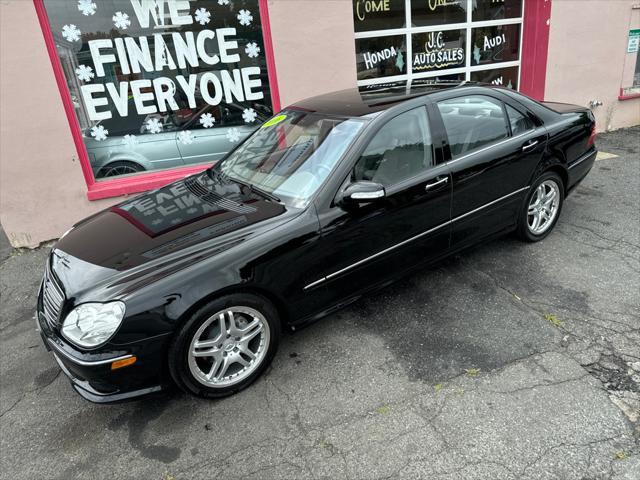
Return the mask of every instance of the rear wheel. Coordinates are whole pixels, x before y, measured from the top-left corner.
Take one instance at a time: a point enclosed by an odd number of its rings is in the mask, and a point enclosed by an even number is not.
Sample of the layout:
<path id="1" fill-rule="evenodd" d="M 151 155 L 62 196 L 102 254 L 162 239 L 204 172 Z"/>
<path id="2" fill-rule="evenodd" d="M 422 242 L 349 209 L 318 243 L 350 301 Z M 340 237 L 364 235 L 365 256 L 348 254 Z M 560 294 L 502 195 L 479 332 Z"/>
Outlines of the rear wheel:
<path id="1" fill-rule="evenodd" d="M 563 205 L 564 197 L 564 185 L 562 180 L 559 175 L 553 172 L 546 172 L 538 178 L 530 190 L 529 194 L 520 215 L 517 231 L 519 237 L 525 241 L 534 242 L 541 240 L 549 234 L 557 222 Z"/>
<path id="2" fill-rule="evenodd" d="M 172 376 L 180 388 L 188 392 L 202 397 L 213 398 L 230 395 L 248 386 L 256 380 L 273 359 L 279 342 L 280 332 L 280 323 L 276 310 L 268 300 L 260 296 L 247 294 L 232 294 L 214 300 L 199 310 L 186 322 L 173 341 L 169 351 L 169 365 Z"/>
<path id="3" fill-rule="evenodd" d="M 99 178 L 104 178 L 125 175 L 140 172 L 146 170 L 142 166 L 136 163 L 128 161 L 116 161 L 106 166 L 101 168 L 97 176 Z"/>

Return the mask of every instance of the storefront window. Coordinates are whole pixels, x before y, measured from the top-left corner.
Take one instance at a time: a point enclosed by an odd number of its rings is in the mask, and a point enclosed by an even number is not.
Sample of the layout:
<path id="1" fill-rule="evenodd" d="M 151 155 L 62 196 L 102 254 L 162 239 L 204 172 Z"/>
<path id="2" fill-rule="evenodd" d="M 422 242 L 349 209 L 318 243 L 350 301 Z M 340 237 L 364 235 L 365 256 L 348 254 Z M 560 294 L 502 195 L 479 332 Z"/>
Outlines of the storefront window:
<path id="1" fill-rule="evenodd" d="M 419 26 L 432 26 L 449 24 L 454 23 L 463 23 L 466 21 L 467 9 L 467 0 L 411 0 L 411 5 L 412 25 Z"/>
<path id="2" fill-rule="evenodd" d="M 506 68 L 502 68 L 487 70 L 483 70 L 471 72 L 470 80 L 479 82 L 492 84 L 494 85 L 507 87 L 513 89 L 518 89 L 518 67 L 508 67 Z"/>
<path id="3" fill-rule="evenodd" d="M 405 0 L 354 0 L 354 6 L 353 11 L 355 32 L 361 32 L 393 28 L 400 28 L 405 26 Z"/>
<path id="4" fill-rule="evenodd" d="M 640 28 L 633 28 L 629 30 L 623 69 L 622 76 L 622 81 L 619 99 L 623 100 L 640 96 Z"/>
<path id="5" fill-rule="evenodd" d="M 519 56 L 520 30 L 520 25 L 510 25 L 486 26 L 472 29 L 471 36 L 471 65 L 482 65 L 484 64 L 517 61 Z"/>
<path id="6" fill-rule="evenodd" d="M 473 21 L 483 21 L 498 20 L 510 18 L 517 18 L 522 16 L 522 0 L 496 0 L 482 1 L 473 1 Z"/>
<path id="7" fill-rule="evenodd" d="M 357 76 L 358 80 L 370 79 L 405 74 L 407 66 L 406 53 L 405 36 L 401 35 L 395 36 L 386 36 L 374 38 L 364 38 L 356 40 Z"/>
<path id="8" fill-rule="evenodd" d="M 81 131 L 91 169 L 96 180 L 151 171 L 212 162 L 221 158 L 272 114 L 271 91 L 267 72 L 259 6 L 258 0 L 99 0 L 83 0 L 75 1 L 43 0 L 58 56 Z"/>
<path id="9" fill-rule="evenodd" d="M 411 85 L 423 80 L 478 80 L 517 89 L 519 81 L 523 0 L 404 0 L 405 22 L 400 22 L 398 14 L 402 9 L 398 3 L 388 9 L 375 10 L 375 21 L 371 18 L 365 28 L 357 16 L 357 10 L 363 2 L 353 0 L 355 38 L 358 69 L 358 85 L 363 86 L 379 85 L 391 81 L 401 81 Z M 372 68 L 371 62 L 365 62 L 365 58 L 379 58 L 379 52 L 391 45 L 404 45 L 406 50 L 401 52 L 404 68 L 392 68 L 402 63 L 389 57 L 383 67 Z"/>
<path id="10" fill-rule="evenodd" d="M 413 34 L 412 37 L 412 45 L 413 57 L 412 68 L 413 72 L 423 72 L 450 69 L 465 66 L 465 50 L 466 34 L 465 30 L 444 30 Z"/>

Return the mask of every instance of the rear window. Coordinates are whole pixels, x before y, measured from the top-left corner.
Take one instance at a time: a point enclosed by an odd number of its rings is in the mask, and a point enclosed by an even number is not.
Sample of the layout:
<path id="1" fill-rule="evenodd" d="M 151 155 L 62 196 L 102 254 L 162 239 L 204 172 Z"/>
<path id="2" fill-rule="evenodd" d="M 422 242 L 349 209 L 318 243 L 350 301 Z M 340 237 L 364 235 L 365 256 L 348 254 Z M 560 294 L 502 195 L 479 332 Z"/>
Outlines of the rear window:
<path id="1" fill-rule="evenodd" d="M 473 95 L 441 101 L 437 104 L 443 120 L 453 158 L 459 157 L 473 151 L 491 144 L 508 137 L 507 123 L 502 102 L 487 96 Z"/>
<path id="2" fill-rule="evenodd" d="M 534 126 L 530 119 L 529 119 L 517 110 L 508 105 L 506 105 L 507 112 L 511 129 L 512 135 L 518 135 L 527 131 L 535 127 Z"/>

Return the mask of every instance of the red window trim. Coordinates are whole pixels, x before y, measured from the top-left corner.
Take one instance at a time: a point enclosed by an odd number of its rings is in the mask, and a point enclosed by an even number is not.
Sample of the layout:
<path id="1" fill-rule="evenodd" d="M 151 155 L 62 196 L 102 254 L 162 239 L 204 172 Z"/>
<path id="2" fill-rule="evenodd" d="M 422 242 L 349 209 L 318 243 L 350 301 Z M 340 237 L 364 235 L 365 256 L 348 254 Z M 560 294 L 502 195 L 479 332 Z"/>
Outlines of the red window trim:
<path id="1" fill-rule="evenodd" d="M 547 64 L 551 10 L 552 0 L 525 0 L 524 5 L 523 34 L 522 39 L 521 66 L 519 91 L 538 100 L 544 101 Z"/>
<path id="2" fill-rule="evenodd" d="M 640 98 L 640 93 L 633 93 L 625 94 L 624 92 L 624 88 L 620 88 L 618 99 L 619 101 L 623 101 L 635 99 Z"/>
<path id="3" fill-rule="evenodd" d="M 157 188 L 190 174 L 204 170 L 209 165 L 203 164 L 135 175 L 130 177 L 104 180 L 97 182 L 94 178 L 86 149 L 60 61 L 57 55 L 54 39 L 43 0 L 33 0 L 53 70 L 72 135 L 78 154 L 79 160 L 87 187 L 87 196 L 88 200 L 94 200 L 141 192 Z M 280 111 L 280 102 L 270 25 L 267 0 L 259 0 L 259 6 L 272 102 L 274 112 Z"/>

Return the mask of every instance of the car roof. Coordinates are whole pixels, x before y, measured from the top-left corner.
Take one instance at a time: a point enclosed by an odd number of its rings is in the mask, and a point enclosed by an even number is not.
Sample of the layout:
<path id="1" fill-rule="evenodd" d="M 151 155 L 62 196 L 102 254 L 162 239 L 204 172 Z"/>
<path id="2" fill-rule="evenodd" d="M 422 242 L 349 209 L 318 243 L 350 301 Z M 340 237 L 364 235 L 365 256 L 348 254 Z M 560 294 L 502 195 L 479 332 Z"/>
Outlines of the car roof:
<path id="1" fill-rule="evenodd" d="M 462 82 L 456 81 L 445 82 L 413 83 L 408 87 L 406 82 L 391 83 L 341 90 L 327 93 L 296 102 L 286 108 L 314 112 L 322 114 L 351 117 L 372 117 L 401 103 L 422 96 L 453 89 L 459 89 L 467 87 L 489 86 L 491 85 L 474 82 Z"/>

